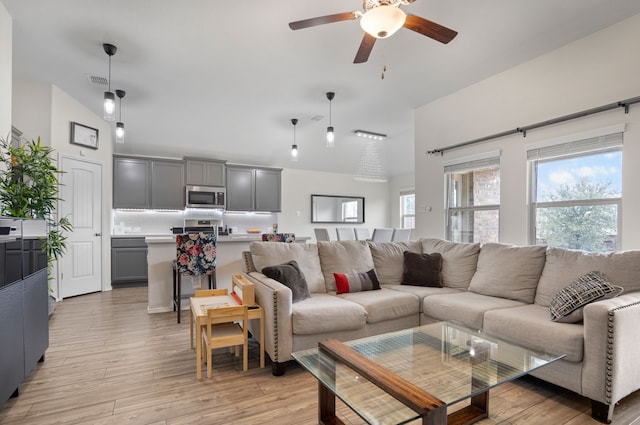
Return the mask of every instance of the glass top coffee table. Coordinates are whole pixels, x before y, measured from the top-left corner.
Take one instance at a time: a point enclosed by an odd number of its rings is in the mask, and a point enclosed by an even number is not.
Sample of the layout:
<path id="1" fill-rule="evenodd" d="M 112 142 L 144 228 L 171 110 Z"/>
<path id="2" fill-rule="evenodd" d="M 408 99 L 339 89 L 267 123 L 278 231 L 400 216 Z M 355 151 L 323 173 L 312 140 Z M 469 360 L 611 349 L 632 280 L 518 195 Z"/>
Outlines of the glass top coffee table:
<path id="1" fill-rule="evenodd" d="M 414 421 L 424 424 L 470 424 L 488 416 L 489 389 L 515 379 L 565 356 L 533 351 L 485 333 L 448 322 L 432 324 L 341 343 L 335 339 L 319 342 L 319 347 L 293 353 L 293 357 L 319 380 L 319 422 L 323 424 L 344 424 L 335 414 L 335 400 L 336 396 L 369 424 L 403 424 Z M 470 398 L 470 404 L 449 414 L 447 407 Z"/>

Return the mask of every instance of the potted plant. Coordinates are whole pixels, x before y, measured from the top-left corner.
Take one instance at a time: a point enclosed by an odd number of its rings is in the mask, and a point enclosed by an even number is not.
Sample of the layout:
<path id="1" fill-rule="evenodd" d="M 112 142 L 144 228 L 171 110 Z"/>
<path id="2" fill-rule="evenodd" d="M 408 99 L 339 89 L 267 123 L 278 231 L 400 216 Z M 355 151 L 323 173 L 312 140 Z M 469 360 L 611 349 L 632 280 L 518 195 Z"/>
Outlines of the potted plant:
<path id="1" fill-rule="evenodd" d="M 40 143 L 40 138 L 36 141 L 25 142 L 19 147 L 12 146 L 8 139 L 0 139 L 0 161 L 3 165 L 0 175 L 0 214 L 9 217 L 44 219 L 47 225 L 48 237 L 43 240 L 43 250 L 47 253 L 49 273 L 53 265 L 66 251 L 66 237 L 64 233 L 72 230 L 72 226 L 67 217 L 56 217 L 56 204 L 59 199 L 59 181 L 58 176 L 63 172 L 55 166 L 51 157 L 53 149 Z"/>

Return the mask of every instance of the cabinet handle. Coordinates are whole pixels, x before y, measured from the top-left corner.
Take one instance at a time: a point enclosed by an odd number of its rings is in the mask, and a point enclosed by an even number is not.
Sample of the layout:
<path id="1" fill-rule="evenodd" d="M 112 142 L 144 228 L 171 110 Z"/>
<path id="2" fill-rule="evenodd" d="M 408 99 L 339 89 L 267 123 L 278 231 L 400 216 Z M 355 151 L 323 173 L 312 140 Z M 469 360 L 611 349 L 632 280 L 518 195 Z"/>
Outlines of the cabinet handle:
<path id="1" fill-rule="evenodd" d="M 100 233 L 95 233 L 95 236 L 99 237 L 103 235 Z"/>

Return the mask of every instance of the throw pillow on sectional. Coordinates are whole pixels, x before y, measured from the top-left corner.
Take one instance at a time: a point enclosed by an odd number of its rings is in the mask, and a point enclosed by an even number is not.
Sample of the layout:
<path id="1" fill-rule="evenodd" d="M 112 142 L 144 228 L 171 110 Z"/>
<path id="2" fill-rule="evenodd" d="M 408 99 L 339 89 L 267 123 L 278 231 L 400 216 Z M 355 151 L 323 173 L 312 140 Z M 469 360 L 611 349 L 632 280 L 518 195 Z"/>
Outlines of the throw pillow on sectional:
<path id="1" fill-rule="evenodd" d="M 264 267 L 261 272 L 266 276 L 279 282 L 288 287 L 292 290 L 292 298 L 293 303 L 306 299 L 310 297 L 308 286 L 304 275 L 301 271 L 296 261 L 291 261 L 280 265 Z"/>
<path id="2" fill-rule="evenodd" d="M 432 287 L 443 287 L 442 265 L 443 263 L 441 253 L 421 254 L 405 251 L 404 254 L 404 267 L 401 285 L 408 285 Z"/>
<path id="3" fill-rule="evenodd" d="M 555 294 L 550 303 L 550 308 L 551 320 L 564 323 L 575 323 L 580 322 L 583 318 L 582 310 L 584 306 L 592 302 L 602 299 L 615 297 L 622 293 L 623 288 L 612 284 L 598 271 L 592 271 L 578 278 L 573 282 Z"/>
<path id="4" fill-rule="evenodd" d="M 346 274 L 334 273 L 334 276 L 336 284 L 336 294 L 359 292 L 364 291 L 377 290 L 381 289 L 380 284 L 374 269 L 372 269 L 367 272 L 361 273 Z"/>

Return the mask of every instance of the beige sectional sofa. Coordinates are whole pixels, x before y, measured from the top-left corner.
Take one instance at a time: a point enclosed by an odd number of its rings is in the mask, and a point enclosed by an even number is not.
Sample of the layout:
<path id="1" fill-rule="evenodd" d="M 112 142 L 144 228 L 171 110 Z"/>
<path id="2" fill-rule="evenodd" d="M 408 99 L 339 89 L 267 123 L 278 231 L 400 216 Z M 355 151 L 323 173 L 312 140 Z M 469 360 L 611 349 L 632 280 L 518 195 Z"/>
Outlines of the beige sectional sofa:
<path id="1" fill-rule="evenodd" d="M 317 346 L 319 341 L 329 338 L 349 340 L 443 320 L 453 321 L 516 341 L 530 348 L 567 355 L 564 359 L 531 373 L 540 378 L 592 399 L 592 416 L 604 422 L 611 422 L 615 403 L 640 388 L 640 363 L 637 359 L 640 347 L 640 251 L 599 254 L 536 246 L 514 246 L 503 244 L 464 244 L 426 238 L 416 241 L 397 243 L 376 243 L 360 241 L 320 242 L 316 244 L 253 242 L 245 259 L 247 276 L 254 283 L 257 301 L 265 310 L 265 349 L 272 360 L 274 376 L 284 373 L 284 363 L 292 359 L 291 352 Z M 559 323 L 550 319 L 550 306 L 554 295 L 578 278 L 592 271 L 599 271 L 610 282 L 625 289 L 621 295 L 588 303 L 582 311 L 583 319 L 575 323 Z M 430 254 L 439 253 L 442 259 L 442 287 L 402 285 L 405 251 Z M 306 280 L 311 297 L 294 303 L 288 287 L 259 273 L 264 267 L 282 264 L 295 259 Z M 334 273 L 366 272 L 375 269 L 381 290 L 337 294 Z"/>

